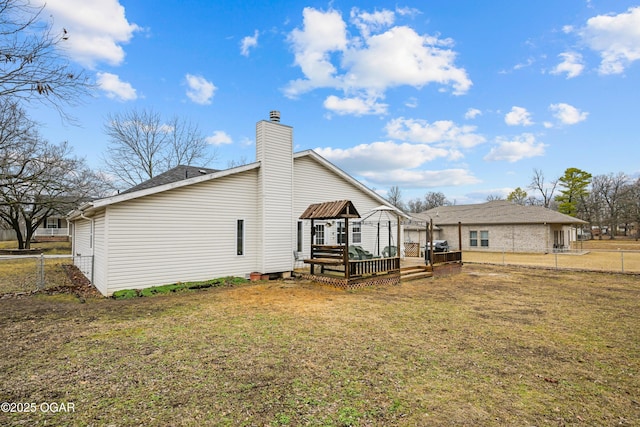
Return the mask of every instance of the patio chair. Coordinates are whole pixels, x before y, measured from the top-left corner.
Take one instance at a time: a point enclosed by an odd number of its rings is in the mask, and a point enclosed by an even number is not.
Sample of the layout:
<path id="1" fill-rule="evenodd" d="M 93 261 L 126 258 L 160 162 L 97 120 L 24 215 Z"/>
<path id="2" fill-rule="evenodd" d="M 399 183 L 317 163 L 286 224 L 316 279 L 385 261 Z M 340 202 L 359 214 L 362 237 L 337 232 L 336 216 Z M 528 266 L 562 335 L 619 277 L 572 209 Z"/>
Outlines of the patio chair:
<path id="1" fill-rule="evenodd" d="M 373 254 L 367 251 L 360 246 L 354 246 L 355 249 L 359 255 L 359 259 L 362 260 L 371 259 L 373 258 Z"/>
<path id="2" fill-rule="evenodd" d="M 387 246 L 383 249 L 382 253 L 384 258 L 388 258 L 395 257 L 397 254 L 397 248 L 394 246 Z"/>
<path id="3" fill-rule="evenodd" d="M 302 266 L 304 265 L 303 260 L 299 251 L 293 251 L 294 259 L 294 269 L 300 266 Z"/>
<path id="4" fill-rule="evenodd" d="M 348 248 L 349 259 L 357 260 L 361 259 L 360 256 L 360 255 L 355 246 L 351 245 Z"/>

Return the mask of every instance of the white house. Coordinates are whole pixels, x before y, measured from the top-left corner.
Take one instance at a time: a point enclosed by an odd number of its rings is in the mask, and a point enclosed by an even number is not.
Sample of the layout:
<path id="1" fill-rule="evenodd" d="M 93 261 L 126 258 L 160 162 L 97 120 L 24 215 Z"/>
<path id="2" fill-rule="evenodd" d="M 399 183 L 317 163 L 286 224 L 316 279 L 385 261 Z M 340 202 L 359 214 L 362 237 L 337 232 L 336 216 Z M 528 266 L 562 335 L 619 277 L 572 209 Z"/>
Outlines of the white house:
<path id="1" fill-rule="evenodd" d="M 178 282 L 203 280 L 231 275 L 244 277 L 255 271 L 264 274 L 287 274 L 294 269 L 294 250 L 308 256 L 310 245 L 310 223 L 297 219 L 310 204 L 336 200 L 350 200 L 360 213 L 366 213 L 382 205 L 391 206 L 386 200 L 311 150 L 293 153 L 293 128 L 280 123 L 279 112 L 272 112 L 270 121 L 260 120 L 256 126 L 256 162 L 222 171 L 205 170 L 179 180 L 143 188 L 87 203 L 70 213 L 68 218 L 72 225 L 72 250 L 76 256 L 93 256 L 93 270 L 84 272 L 104 296 L 122 289 L 136 289 Z M 350 228 L 350 241 L 373 252 L 377 238 L 375 227 L 355 227 Z M 317 223 L 316 243 L 339 243 L 342 231 L 339 223 Z M 394 241 L 398 234 L 392 232 Z"/>

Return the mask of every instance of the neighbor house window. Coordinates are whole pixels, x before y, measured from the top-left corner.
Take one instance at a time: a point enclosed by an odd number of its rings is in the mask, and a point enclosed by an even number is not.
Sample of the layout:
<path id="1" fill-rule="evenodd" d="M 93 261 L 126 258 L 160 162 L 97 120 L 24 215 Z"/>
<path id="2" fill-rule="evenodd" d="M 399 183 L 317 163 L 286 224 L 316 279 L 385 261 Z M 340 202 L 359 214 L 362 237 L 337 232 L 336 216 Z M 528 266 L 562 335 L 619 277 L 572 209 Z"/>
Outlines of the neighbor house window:
<path id="1" fill-rule="evenodd" d="M 482 247 L 489 247 L 489 232 L 487 231 L 480 231 L 480 242 Z"/>
<path id="2" fill-rule="evenodd" d="M 55 229 L 59 228 L 58 223 L 58 218 L 53 218 L 49 217 L 46 221 L 46 228 L 49 229 Z"/>
<path id="3" fill-rule="evenodd" d="M 361 243 L 362 239 L 361 228 L 361 223 L 355 221 L 352 225 L 352 241 L 354 244 L 357 243 Z"/>
<path id="4" fill-rule="evenodd" d="M 238 220 L 237 221 L 237 255 L 243 255 L 244 253 L 244 220 L 240 219 Z"/>
<path id="5" fill-rule="evenodd" d="M 297 249 L 295 249 L 299 252 L 302 252 L 303 240 L 303 229 L 304 229 L 302 221 L 298 221 L 297 226 Z"/>
<path id="6" fill-rule="evenodd" d="M 315 233 L 315 243 L 319 245 L 323 245 L 325 242 L 325 228 L 324 224 L 319 224 L 315 225 L 316 232 Z"/>
<path id="7" fill-rule="evenodd" d="M 470 241 L 469 245 L 472 247 L 477 247 L 478 245 L 478 232 L 476 231 L 470 231 Z"/>

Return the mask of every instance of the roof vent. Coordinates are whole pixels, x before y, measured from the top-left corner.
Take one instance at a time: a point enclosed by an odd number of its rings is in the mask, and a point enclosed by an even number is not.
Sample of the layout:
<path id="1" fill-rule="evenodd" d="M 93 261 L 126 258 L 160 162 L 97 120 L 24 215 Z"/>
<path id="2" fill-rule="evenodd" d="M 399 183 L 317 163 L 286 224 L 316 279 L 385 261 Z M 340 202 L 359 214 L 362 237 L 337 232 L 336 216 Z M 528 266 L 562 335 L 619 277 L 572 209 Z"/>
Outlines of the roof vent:
<path id="1" fill-rule="evenodd" d="M 270 121 L 273 122 L 279 123 L 280 121 L 280 112 L 278 111 L 272 110 L 274 111 L 270 111 Z"/>

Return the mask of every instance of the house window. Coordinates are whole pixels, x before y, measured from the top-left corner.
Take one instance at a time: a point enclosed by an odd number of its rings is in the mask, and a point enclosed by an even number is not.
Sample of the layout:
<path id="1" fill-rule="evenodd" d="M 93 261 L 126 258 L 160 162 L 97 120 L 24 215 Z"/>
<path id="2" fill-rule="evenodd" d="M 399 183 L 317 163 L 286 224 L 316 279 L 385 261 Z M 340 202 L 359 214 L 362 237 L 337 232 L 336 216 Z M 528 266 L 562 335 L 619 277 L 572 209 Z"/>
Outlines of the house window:
<path id="1" fill-rule="evenodd" d="M 346 240 L 345 225 L 343 221 L 339 221 L 337 224 L 337 244 L 345 244 Z"/>
<path id="2" fill-rule="evenodd" d="M 470 241 L 469 245 L 472 247 L 477 247 L 478 245 L 478 232 L 476 231 L 470 231 Z"/>
<path id="3" fill-rule="evenodd" d="M 489 247 L 489 232 L 487 231 L 480 231 L 480 242 L 482 247 Z"/>
<path id="4" fill-rule="evenodd" d="M 489 232 L 485 230 L 479 232 L 472 229 L 469 233 L 470 238 L 469 245 L 471 247 L 479 247 L 477 246 L 485 247 L 489 247 Z M 478 240 L 480 240 L 480 245 L 478 245 Z"/>
<path id="5" fill-rule="evenodd" d="M 321 245 L 325 244 L 325 228 L 324 224 L 319 224 L 315 225 L 315 227 L 316 232 L 315 233 L 315 243 Z"/>
<path id="6" fill-rule="evenodd" d="M 46 228 L 49 229 L 55 229 L 59 228 L 58 219 L 59 218 L 54 218 L 48 217 L 46 221 Z"/>
<path id="7" fill-rule="evenodd" d="M 303 229 L 304 229 L 302 221 L 298 221 L 297 224 L 297 244 L 296 249 L 298 252 L 302 252 L 303 240 Z"/>
<path id="8" fill-rule="evenodd" d="M 361 227 L 361 223 L 355 221 L 352 225 L 352 241 L 354 244 L 357 243 L 361 243 L 362 239 Z"/>
<path id="9" fill-rule="evenodd" d="M 237 239 L 237 255 L 243 255 L 244 253 L 244 220 L 240 219 L 238 220 L 237 221 L 237 229 L 236 227 L 237 236 L 236 241 Z"/>

